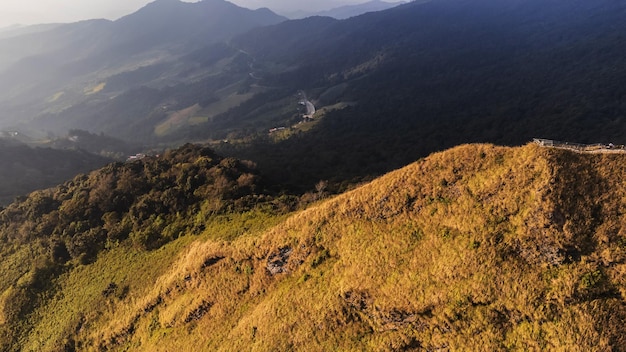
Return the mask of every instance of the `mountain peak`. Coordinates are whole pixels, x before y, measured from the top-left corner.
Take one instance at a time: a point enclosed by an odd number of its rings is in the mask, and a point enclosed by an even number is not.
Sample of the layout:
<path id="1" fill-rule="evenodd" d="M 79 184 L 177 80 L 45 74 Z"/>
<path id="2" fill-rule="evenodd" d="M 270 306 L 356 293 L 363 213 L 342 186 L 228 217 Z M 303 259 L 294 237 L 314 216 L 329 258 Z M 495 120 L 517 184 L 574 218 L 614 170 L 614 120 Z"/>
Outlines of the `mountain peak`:
<path id="1" fill-rule="evenodd" d="M 178 0 L 156 0 L 150 3 L 149 3 L 134 13 L 124 17 L 121 19 L 128 18 L 133 19 L 142 16 L 170 16 L 179 14 L 184 11 L 184 14 L 188 15 L 194 13 L 198 14 L 207 11 L 218 11 L 229 10 L 236 11 L 237 9 L 251 11 L 224 0 L 204 0 L 197 2 L 185 2 Z M 174 13 L 167 11 L 175 11 Z"/>
<path id="2" fill-rule="evenodd" d="M 116 21 L 117 31 L 124 38 L 138 42 L 133 45 L 128 44 L 127 47 L 134 47 L 163 46 L 164 42 L 174 45 L 191 45 L 195 47 L 207 45 L 222 40 L 228 39 L 233 35 L 241 33 L 258 26 L 275 24 L 283 21 L 284 18 L 269 11 L 257 12 L 237 6 L 224 0 L 206 0 L 193 3 L 176 0 L 156 0 L 134 13 L 124 17 Z"/>
<path id="3" fill-rule="evenodd" d="M 363 14 L 369 12 L 374 12 L 386 10 L 404 4 L 404 1 L 396 2 L 388 2 L 381 0 L 374 0 L 357 4 L 351 4 L 338 7 L 329 10 L 308 14 L 306 16 L 323 16 L 332 17 L 338 19 L 345 19 Z M 303 17 L 301 15 L 296 17 Z"/>
<path id="4" fill-rule="evenodd" d="M 142 9 L 158 7 L 171 6 L 176 6 L 181 5 L 184 3 L 182 1 L 178 0 L 155 0 L 147 4 L 141 9 L 139 11 L 143 10 Z"/>

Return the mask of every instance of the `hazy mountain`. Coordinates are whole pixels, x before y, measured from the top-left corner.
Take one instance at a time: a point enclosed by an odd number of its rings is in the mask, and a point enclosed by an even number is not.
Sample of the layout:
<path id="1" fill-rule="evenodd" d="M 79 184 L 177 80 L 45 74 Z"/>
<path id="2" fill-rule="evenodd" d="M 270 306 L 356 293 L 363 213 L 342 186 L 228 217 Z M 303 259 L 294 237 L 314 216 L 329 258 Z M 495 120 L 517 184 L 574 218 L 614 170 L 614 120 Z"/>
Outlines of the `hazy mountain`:
<path id="1" fill-rule="evenodd" d="M 242 8 L 223 0 L 205 0 L 195 3 L 188 3 L 177 0 L 158 0 L 149 4 L 135 13 L 115 21 L 112 30 L 112 50 L 120 55 L 137 53 L 152 49 L 164 48 L 168 51 L 177 51 L 188 52 L 190 48 L 196 49 L 226 39 L 255 27 L 281 22 L 286 19 L 266 9 L 250 10 Z"/>
<path id="2" fill-rule="evenodd" d="M 5 38 L 19 36 L 34 33 L 47 31 L 53 29 L 61 24 L 53 23 L 51 24 L 29 25 L 14 25 L 2 28 L 0 28 L 0 38 L 4 39 Z M 9 54 L 8 52 L 4 54 Z"/>
<path id="3" fill-rule="evenodd" d="M 146 6 L 135 13 L 115 21 L 95 20 L 57 26 L 49 30 L 8 37 L 0 40 L 0 52 L 5 53 L 0 62 L 0 88 L 3 92 L 0 101 L 5 111 L 1 122 L 6 125 L 31 119 L 45 111 L 61 111 L 100 90 L 101 82 L 105 82 L 107 77 L 152 64 L 172 61 L 193 51 L 258 26 L 277 23 L 285 19 L 266 9 L 261 9 L 254 11 L 242 8 L 221 0 L 206 0 L 195 3 L 187 3 L 175 0 L 158 0 Z"/>
<path id="4" fill-rule="evenodd" d="M 308 2 L 299 2 L 291 0 L 240 0 L 240 4 L 245 4 L 246 7 L 253 8 L 267 7 L 280 14 L 290 18 L 297 18 L 292 16 L 298 13 L 308 12 L 308 13 L 321 11 L 336 8 L 350 4 L 358 3 L 360 1 L 368 1 L 366 0 L 320 0 Z"/>
<path id="5" fill-rule="evenodd" d="M 363 14 L 365 13 L 381 11 L 395 7 L 404 3 L 405 2 L 387 2 L 379 0 L 373 0 L 365 3 L 353 5 L 346 5 L 328 10 L 311 13 L 302 13 L 292 18 L 302 18 L 312 16 L 325 16 L 340 19 L 345 19 Z"/>
<path id="6" fill-rule="evenodd" d="M 144 66 L 155 64 L 175 70 L 173 76 L 189 67 L 177 68 L 172 62 L 212 43 L 221 41 L 257 26 L 276 23 L 285 19 L 265 9 L 253 11 L 220 0 L 208 0 L 196 3 L 185 3 L 173 0 L 161 0 L 150 4 L 138 11 L 116 21 L 94 20 L 68 24 L 56 24 L 5 28 L 0 33 L 0 104 L 3 111 L 0 123 L 5 126 L 19 126 L 41 114 L 62 112 L 86 100 L 90 113 L 94 107 L 93 99 L 102 102 L 146 82 L 138 79 L 136 74 L 129 74 L 130 80 L 121 79 L 125 72 L 135 72 Z M 55 151 L 48 149 L 32 149 L 25 146 L 2 147 L 6 155 L 0 182 L 0 201 L 4 203 L 36 189 L 50 187 L 79 173 L 103 164 L 105 159 L 89 155 L 86 151 L 119 159 L 143 150 L 137 146 L 100 134 L 105 128 L 98 129 L 98 122 L 90 120 L 85 123 L 78 123 L 70 117 L 57 125 L 52 120 L 53 128 L 38 122 L 24 129 L 41 140 L 48 139 L 51 130 L 61 137 L 40 146 L 75 150 Z M 139 104 L 139 99 L 125 101 L 119 108 L 127 114 L 118 114 L 126 120 L 119 122 L 120 130 L 129 130 L 128 116 L 133 114 L 132 104 Z M 114 110 L 108 109 L 99 121 L 103 126 L 113 125 Z M 156 76 L 159 85 L 166 85 L 171 82 L 166 73 L 160 72 Z M 99 133 L 95 134 L 75 129 L 81 127 Z M 111 84 L 107 87 L 109 76 Z"/>
<path id="7" fill-rule="evenodd" d="M 272 198 L 256 191 L 258 174 L 235 159 L 224 159 L 204 148 L 187 146 L 164 156 L 125 164 L 114 164 L 49 191 L 38 192 L 0 212 L 0 344 L 3 350 L 192 350 L 196 351 L 427 350 L 620 350 L 625 344 L 624 265 L 626 258 L 624 225 L 626 163 L 624 154 L 582 154 L 530 145 L 514 149 L 489 145 L 464 145 L 426 158 L 340 196 L 287 216 L 280 209 L 287 197 Z"/>

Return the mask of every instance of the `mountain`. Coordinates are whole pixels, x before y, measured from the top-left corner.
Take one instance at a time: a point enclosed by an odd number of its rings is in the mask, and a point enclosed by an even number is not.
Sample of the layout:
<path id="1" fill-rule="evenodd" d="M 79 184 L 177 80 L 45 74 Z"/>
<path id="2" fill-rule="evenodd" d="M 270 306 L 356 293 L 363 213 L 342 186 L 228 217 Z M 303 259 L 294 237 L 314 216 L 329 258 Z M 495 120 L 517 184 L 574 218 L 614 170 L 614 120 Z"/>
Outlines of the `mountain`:
<path id="1" fill-rule="evenodd" d="M 521 145 L 535 135 L 580 142 L 609 141 L 624 145 L 623 96 L 626 5 L 616 1 L 552 0 L 444 0 L 409 4 L 344 20 L 321 17 L 282 22 L 216 40 L 198 42 L 194 15 L 185 10 L 225 5 L 221 2 L 183 3 L 161 0 L 120 21 L 88 21 L 0 40 L 23 53 L 4 62 L 13 68 L 3 73 L 5 121 L 23 125 L 32 118 L 30 127 L 44 132 L 74 128 L 63 144 L 87 138 L 90 148 L 120 143 L 108 135 L 159 146 L 194 140 L 210 141 L 212 148 L 188 144 L 165 153 L 112 164 L 51 188 L 20 197 L 0 210 L 0 349 L 57 351 L 286 350 L 623 350 L 626 280 L 624 153 L 589 154 L 531 145 L 512 147 L 462 143 L 491 141 Z M 0 170 L 28 179 L 33 174 L 16 148 L 41 154 L 38 165 L 70 163 L 69 153 L 25 148 L 13 140 L 0 147 L 6 151 Z M 178 19 L 178 10 L 189 20 L 170 32 L 155 19 Z M 329 193 L 350 190 L 327 200 Z"/>
<path id="2" fill-rule="evenodd" d="M 585 154 L 530 145 L 513 148 L 481 144 L 460 146 L 427 157 L 344 194 L 300 210 L 277 210 L 282 201 L 254 190 L 255 171 L 233 159 L 224 159 L 204 148 L 187 146 L 164 157 L 113 165 L 49 191 L 36 193 L 0 212 L 0 274 L 0 323 L 3 350 L 131 350 L 140 351 L 192 350 L 198 351 L 339 350 L 622 350 L 624 345 L 625 238 L 623 231 L 626 187 L 622 181 L 625 170 L 624 154 Z"/>
<path id="3" fill-rule="evenodd" d="M 205 46 L 173 60 L 140 66 L 92 83 L 87 96 L 59 110 L 48 109 L 35 120 L 37 128 L 62 133 L 71 127 L 149 144 L 179 144 L 188 141 L 213 141 L 221 154 L 257 161 L 266 174 L 281 183 L 307 188 L 324 179 L 338 184 L 358 182 L 402 166 L 421 156 L 465 142 L 490 142 L 513 145 L 522 144 L 536 136 L 586 143 L 607 142 L 626 144 L 621 98 L 625 93 L 619 82 L 626 74 L 620 60 L 626 44 L 620 34 L 626 29 L 626 11 L 621 3 L 613 1 L 494 1 L 442 0 L 424 3 L 415 2 L 341 21 L 321 16 L 267 26 L 233 37 L 230 41 Z M 304 91 L 317 110 L 314 120 L 303 124 L 297 92 Z M 268 136 L 268 131 L 285 126 L 285 130 Z"/>
<path id="4" fill-rule="evenodd" d="M 341 21 L 309 19 L 270 26 L 236 38 L 234 42 L 268 67 L 285 66 L 290 70 L 276 74 L 259 70 L 256 74 L 264 79 L 261 85 L 284 87 L 286 91 L 305 90 L 321 112 L 316 125 L 307 127 L 305 133 L 285 116 L 283 122 L 271 122 L 276 126 L 294 126 L 285 137 L 275 140 L 262 137 L 248 147 L 225 145 L 222 153 L 255 160 L 283 182 L 312 184 L 321 179 L 350 180 L 363 174 L 374 175 L 405 165 L 416 157 L 467 142 L 493 142 L 512 145 L 522 144 L 537 136 L 589 143 L 616 141 L 626 143 L 621 98 L 626 92 L 617 82 L 626 77 L 626 71 L 619 62 L 620 51 L 626 49 L 621 33 L 626 29 L 626 6 L 614 1 L 587 2 L 543 1 L 527 0 L 510 2 L 444 0 L 422 4 L 414 3 Z M 222 117 L 234 126 L 256 116 L 240 109 Z M 195 135 L 202 136 L 202 126 L 194 126 Z M 206 125 L 207 131 L 215 131 L 215 123 Z M 302 35 L 306 28 L 313 28 L 309 35 Z M 272 116 L 279 116 L 280 110 L 276 109 Z"/>
<path id="5" fill-rule="evenodd" d="M 327 10 L 309 14 L 302 16 L 299 18 L 311 16 L 325 16 L 337 19 L 345 19 L 366 13 L 386 10 L 405 3 L 403 2 L 387 2 L 379 0 L 373 0 L 365 3 L 353 5 L 347 5 Z"/>
<path id="6" fill-rule="evenodd" d="M 51 23 L 53 24 L 29 25 L 14 25 L 2 28 L 0 28 L 0 38 L 4 39 L 7 38 L 28 34 L 47 31 L 53 29 L 61 24 L 57 24 Z M 10 54 L 9 52 L 4 54 Z"/>
<path id="7" fill-rule="evenodd" d="M 156 0 L 135 13 L 115 21 L 111 36 L 114 40 L 115 48 L 122 49 L 114 51 L 119 54 L 127 54 L 123 49 L 133 50 L 129 54 L 166 46 L 167 50 L 176 50 L 187 51 L 184 46 L 189 45 L 196 48 L 200 48 L 212 43 L 228 39 L 234 35 L 244 32 L 256 27 L 280 22 L 285 19 L 265 8 L 254 11 L 239 7 L 229 2 L 221 0 L 205 0 L 194 3 L 188 3 L 177 0 Z M 120 37 L 125 40 L 120 43 Z"/>
<path id="8" fill-rule="evenodd" d="M 212 0 L 190 3 L 171 0 L 158 0 L 117 21 L 93 20 L 74 23 L 13 27 L 0 31 L 0 106 L 2 113 L 0 124 L 10 131 L 25 131 L 18 136 L 28 135 L 34 138 L 27 143 L 45 148 L 31 149 L 24 146 L 3 150 L 7 155 L 3 162 L 0 183 L 0 204 L 6 204 L 19 195 L 24 195 L 37 189 L 51 187 L 80 173 L 101 166 L 110 160 L 89 155 L 85 151 L 122 160 L 128 156 L 144 150 L 133 136 L 124 135 L 129 142 L 121 141 L 103 134 L 107 126 L 114 125 L 127 133 L 134 124 L 129 120 L 139 115 L 132 105 L 141 103 L 142 85 L 146 84 L 144 71 L 148 71 L 152 85 L 160 87 L 191 79 L 187 76 L 176 78 L 182 71 L 191 76 L 213 74 L 204 68 L 193 71 L 190 66 L 177 64 L 180 57 L 186 57 L 211 44 L 258 26 L 277 23 L 285 19 L 265 9 L 251 11 L 224 1 Z M 66 111 L 76 105 L 86 108 L 87 114 L 98 114 L 98 120 L 90 119 L 84 123 L 76 122 Z M 139 91 L 128 100 L 124 100 L 117 111 L 109 107 L 102 109 L 96 104 L 105 104 L 128 91 Z M 42 121 L 35 118 L 42 115 L 63 114 L 61 121 Z M 144 67 L 157 64 L 159 73 Z M 75 150 L 54 151 L 48 147 Z M 113 119 L 117 115 L 120 121 L 117 125 Z M 221 55 L 217 49 L 214 56 Z"/>
<path id="9" fill-rule="evenodd" d="M 37 31 L 0 39 L 0 52 L 5 53 L 0 62 L 0 88 L 5 92 L 0 98 L 0 104 L 5 112 L 1 123 L 8 126 L 31 120 L 42 113 L 61 112 L 73 105 L 87 100 L 105 87 L 107 78 L 154 64 L 169 65 L 178 58 L 199 49 L 259 26 L 277 23 L 285 19 L 266 9 L 248 10 L 221 0 L 206 0 L 194 3 L 188 3 L 175 0 L 157 0 L 134 13 L 116 21 L 94 20 L 56 26 L 49 30 Z M 123 90 L 110 93 L 107 99 L 120 94 Z M 166 73 L 162 73 L 163 81 L 168 78 Z"/>

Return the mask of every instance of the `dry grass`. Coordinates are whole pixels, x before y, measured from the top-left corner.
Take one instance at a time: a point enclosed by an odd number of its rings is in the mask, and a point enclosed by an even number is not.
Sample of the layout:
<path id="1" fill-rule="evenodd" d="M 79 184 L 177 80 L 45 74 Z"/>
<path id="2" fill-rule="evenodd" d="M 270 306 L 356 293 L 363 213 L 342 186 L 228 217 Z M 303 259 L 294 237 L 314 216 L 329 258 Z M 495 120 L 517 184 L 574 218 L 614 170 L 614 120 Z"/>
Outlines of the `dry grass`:
<path id="1" fill-rule="evenodd" d="M 431 156 L 362 187 L 298 213 L 270 229 L 248 233 L 232 241 L 198 240 L 192 243 L 178 243 L 180 254 L 147 284 L 148 280 L 133 288 L 127 298 L 109 300 L 110 306 L 94 318 L 85 313 L 81 327 L 71 334 L 81 350 L 226 351 L 244 350 L 248 351 L 297 350 L 303 351 L 492 350 L 533 350 L 600 351 L 622 349 L 626 341 L 624 300 L 626 271 L 626 188 L 621 179 L 626 170 L 623 155 L 584 155 L 530 145 L 518 148 L 506 148 L 487 145 L 465 145 Z M 281 272 L 271 275 L 268 264 L 282 257 Z"/>

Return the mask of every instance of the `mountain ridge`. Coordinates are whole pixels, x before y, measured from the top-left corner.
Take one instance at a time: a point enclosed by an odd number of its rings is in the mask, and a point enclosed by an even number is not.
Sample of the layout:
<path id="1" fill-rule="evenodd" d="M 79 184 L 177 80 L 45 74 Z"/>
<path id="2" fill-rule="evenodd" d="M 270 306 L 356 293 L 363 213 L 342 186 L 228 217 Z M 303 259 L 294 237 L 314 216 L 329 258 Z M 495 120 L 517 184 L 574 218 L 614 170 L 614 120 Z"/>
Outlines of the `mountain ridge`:
<path id="1" fill-rule="evenodd" d="M 404 1 L 396 2 L 388 2 L 380 0 L 373 0 L 363 3 L 350 5 L 346 5 L 318 12 L 304 12 L 295 14 L 291 16 L 294 19 L 316 16 L 322 16 L 331 17 L 337 19 L 345 19 L 364 14 L 364 13 L 381 11 L 398 6 L 399 5 L 405 3 Z"/>
<path id="2" fill-rule="evenodd" d="M 530 145 L 512 148 L 483 145 L 464 145 L 436 153 L 356 189 L 276 220 L 227 215 L 229 226 L 245 226 L 243 232 L 227 239 L 219 236 L 222 221 L 206 220 L 204 232 L 193 236 L 185 234 L 153 251 L 136 250 L 122 242 L 99 253 L 94 260 L 75 267 L 68 262 L 70 272 L 56 280 L 58 291 L 50 291 L 35 309 L 32 329 L 22 330 L 21 347 L 41 342 L 44 349 L 73 348 L 84 350 L 168 350 L 188 347 L 197 350 L 302 350 L 357 349 L 412 350 L 443 348 L 501 350 L 523 348 L 582 350 L 592 348 L 620 350 L 624 340 L 626 278 L 622 275 L 626 260 L 624 221 L 626 189 L 620 179 L 624 172 L 624 155 L 582 154 Z M 34 274 L 26 275 L 1 295 L 0 306 L 5 324 L 22 288 L 46 286 L 45 266 Z"/>

